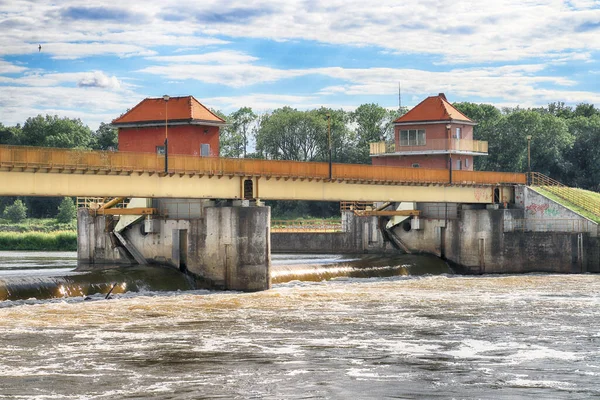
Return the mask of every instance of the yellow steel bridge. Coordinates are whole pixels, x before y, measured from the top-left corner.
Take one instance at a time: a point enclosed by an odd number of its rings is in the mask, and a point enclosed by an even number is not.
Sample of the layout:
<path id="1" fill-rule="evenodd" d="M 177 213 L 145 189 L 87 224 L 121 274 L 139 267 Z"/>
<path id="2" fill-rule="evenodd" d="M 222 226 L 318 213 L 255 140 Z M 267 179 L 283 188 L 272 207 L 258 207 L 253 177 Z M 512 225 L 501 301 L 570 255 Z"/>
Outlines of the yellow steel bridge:
<path id="1" fill-rule="evenodd" d="M 18 195 L 39 196 L 101 196 L 175 198 L 199 198 L 285 200 L 451 202 L 474 203 L 513 202 L 514 185 L 526 184 L 526 174 L 471 171 L 451 171 L 440 169 L 405 168 L 333 163 L 330 180 L 328 163 L 265 160 L 169 155 L 168 174 L 164 169 L 164 156 L 148 153 L 136 153 L 76 150 L 30 147 L 0 146 L 0 196 Z"/>

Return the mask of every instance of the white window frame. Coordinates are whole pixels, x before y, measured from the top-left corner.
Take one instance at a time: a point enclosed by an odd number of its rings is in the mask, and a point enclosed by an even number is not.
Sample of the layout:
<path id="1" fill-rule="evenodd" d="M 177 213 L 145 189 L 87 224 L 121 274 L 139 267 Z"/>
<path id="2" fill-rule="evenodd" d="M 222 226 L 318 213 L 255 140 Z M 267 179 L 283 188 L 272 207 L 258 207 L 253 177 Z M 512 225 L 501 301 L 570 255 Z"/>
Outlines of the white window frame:
<path id="1" fill-rule="evenodd" d="M 408 130 L 400 130 L 399 135 L 399 144 L 401 147 L 414 146 L 426 146 L 426 129 L 410 129 Z"/>

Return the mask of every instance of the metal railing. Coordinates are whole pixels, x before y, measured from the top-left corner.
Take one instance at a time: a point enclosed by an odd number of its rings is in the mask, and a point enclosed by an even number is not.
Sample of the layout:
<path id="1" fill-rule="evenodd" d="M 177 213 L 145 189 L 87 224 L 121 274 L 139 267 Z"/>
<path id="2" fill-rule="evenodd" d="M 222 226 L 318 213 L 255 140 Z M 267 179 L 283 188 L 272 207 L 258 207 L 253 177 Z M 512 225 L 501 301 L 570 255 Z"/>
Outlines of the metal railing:
<path id="1" fill-rule="evenodd" d="M 359 211 L 374 210 L 375 208 L 374 203 L 372 202 L 356 201 L 344 201 L 340 202 L 340 210 L 343 211 Z"/>
<path id="2" fill-rule="evenodd" d="M 313 219 L 309 220 L 271 220 L 271 233 L 298 232 L 329 233 L 338 232 L 342 232 L 342 224 L 341 220 L 328 220 Z"/>
<path id="3" fill-rule="evenodd" d="M 600 217 L 600 202 L 593 197 L 577 189 L 566 186 L 555 180 L 547 176 L 537 172 L 533 172 L 529 174 L 528 179 L 530 186 L 539 187 L 583 209 Z"/>
<path id="4" fill-rule="evenodd" d="M 9 146 L 0 146 L 0 168 L 9 169 L 19 168 L 45 172 L 74 172 L 89 171 L 97 173 L 155 173 L 159 174 L 164 172 L 164 156 L 151 153 L 136 153 Z M 255 176 L 329 180 L 329 163 L 246 159 L 233 159 L 214 157 L 203 157 L 184 155 L 169 155 L 169 173 L 174 174 L 229 176 Z M 332 179 L 343 181 L 428 184 L 433 183 L 445 184 L 450 183 L 449 171 L 445 169 L 433 169 L 407 168 L 353 164 L 332 164 Z M 452 183 L 469 184 L 526 184 L 525 174 L 472 171 L 454 171 Z"/>
<path id="5" fill-rule="evenodd" d="M 377 155 L 398 153 L 431 151 L 447 153 L 468 152 L 488 154 L 488 142 L 468 139 L 429 139 L 422 145 L 401 145 L 397 142 L 378 142 L 370 143 L 370 155 Z"/>
<path id="6" fill-rule="evenodd" d="M 516 231 L 531 232 L 555 232 L 578 233 L 589 233 L 596 236 L 598 232 L 598 225 L 591 221 L 583 219 L 506 219 L 504 222 L 504 232 L 512 232 Z"/>

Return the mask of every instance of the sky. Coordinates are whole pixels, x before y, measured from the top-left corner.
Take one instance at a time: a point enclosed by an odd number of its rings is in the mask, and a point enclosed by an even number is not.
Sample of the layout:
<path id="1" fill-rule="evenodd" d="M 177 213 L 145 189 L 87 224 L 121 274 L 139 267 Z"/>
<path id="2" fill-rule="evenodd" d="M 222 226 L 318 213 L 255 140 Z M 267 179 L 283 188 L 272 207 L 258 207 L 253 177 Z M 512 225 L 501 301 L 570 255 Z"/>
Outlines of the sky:
<path id="1" fill-rule="evenodd" d="M 426 97 L 444 92 L 449 100 L 493 104 L 499 107 L 535 107 L 558 101 L 571 105 L 590 102 L 600 108 L 600 0 L 470 0 L 325 0 L 244 0 L 192 1 L 150 0 L 140 1 L 0 0 L 0 122 L 6 125 L 22 124 L 30 116 L 49 114 L 79 119 L 95 130 L 101 122 L 109 122 L 147 97 L 192 95 L 208 107 L 230 113 L 246 105 L 259 113 L 285 106 L 306 110 L 323 106 L 351 110 L 364 103 L 376 103 L 387 108 L 398 108 L 400 86 L 402 106 L 414 106 Z"/>

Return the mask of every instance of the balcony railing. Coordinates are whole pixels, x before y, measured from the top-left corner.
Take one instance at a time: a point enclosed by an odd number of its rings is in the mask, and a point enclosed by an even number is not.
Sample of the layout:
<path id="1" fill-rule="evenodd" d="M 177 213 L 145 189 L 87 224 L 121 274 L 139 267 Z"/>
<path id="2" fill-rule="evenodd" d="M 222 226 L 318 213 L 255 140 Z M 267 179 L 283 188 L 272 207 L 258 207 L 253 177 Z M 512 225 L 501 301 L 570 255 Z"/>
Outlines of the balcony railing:
<path id="1" fill-rule="evenodd" d="M 447 153 L 478 153 L 484 155 L 488 154 L 488 142 L 468 139 L 428 139 L 424 145 L 396 146 L 396 143 L 380 142 L 370 143 L 370 155 L 374 155 L 393 154 L 430 152 Z"/>

